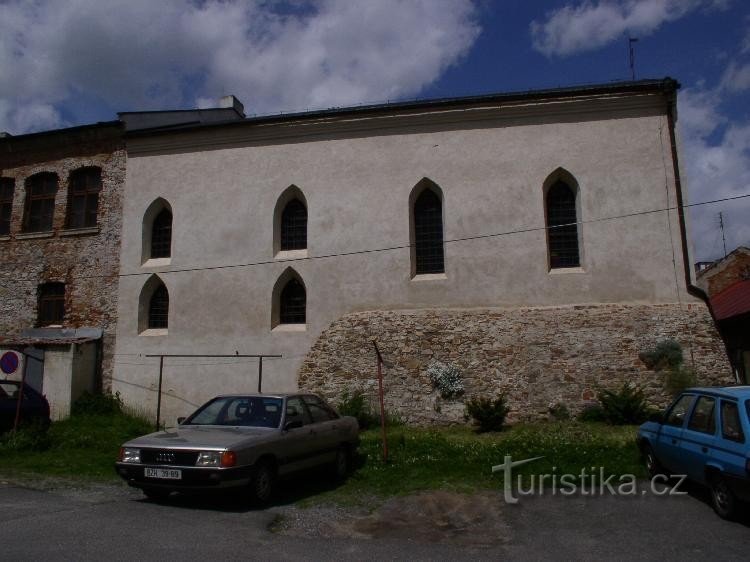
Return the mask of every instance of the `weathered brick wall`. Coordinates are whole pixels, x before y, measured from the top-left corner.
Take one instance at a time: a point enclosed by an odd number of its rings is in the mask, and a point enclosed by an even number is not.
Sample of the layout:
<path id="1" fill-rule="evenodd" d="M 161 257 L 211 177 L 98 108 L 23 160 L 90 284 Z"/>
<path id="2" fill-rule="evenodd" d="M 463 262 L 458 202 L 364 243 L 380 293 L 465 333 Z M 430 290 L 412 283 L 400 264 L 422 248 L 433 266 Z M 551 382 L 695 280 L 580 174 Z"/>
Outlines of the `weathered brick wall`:
<path id="1" fill-rule="evenodd" d="M 98 327 L 103 329 L 103 387 L 109 389 L 113 364 L 122 210 L 122 190 L 125 180 L 126 152 L 120 139 L 101 141 L 90 139 L 85 142 L 74 142 L 63 138 L 54 146 L 35 150 L 27 148 L 18 154 L 0 154 L 0 176 L 15 178 L 15 188 L 11 221 L 10 236 L 0 237 L 0 335 L 12 336 L 27 328 L 34 327 L 37 319 L 37 289 L 39 284 L 50 281 L 64 282 L 66 287 L 64 328 Z M 76 231 L 64 230 L 68 196 L 68 180 L 70 172 L 84 166 L 99 166 L 102 170 L 102 189 L 99 196 L 98 227 Z M 59 175 L 52 234 L 29 237 L 21 234 L 26 178 L 38 172 L 53 172 Z"/>
<path id="2" fill-rule="evenodd" d="M 750 249 L 740 247 L 735 250 L 721 262 L 715 265 L 701 273 L 697 280 L 697 284 L 707 292 L 710 297 L 714 296 L 730 286 L 741 280 L 750 278 Z"/>
<path id="3" fill-rule="evenodd" d="M 563 403 L 575 414 L 603 388 L 619 388 L 626 380 L 644 388 L 652 405 L 663 406 L 670 398 L 663 388 L 663 374 L 648 370 L 638 356 L 659 341 L 671 337 L 683 345 L 687 365 L 691 365 L 691 351 L 700 384 L 731 384 L 733 380 L 723 345 L 704 304 L 666 305 L 596 305 L 515 309 L 387 311 L 362 312 L 344 316 L 323 332 L 308 354 L 299 372 L 299 388 L 318 391 L 335 404 L 345 391 L 362 390 L 374 404 L 377 396 L 376 363 L 372 342 L 375 338 L 386 361 L 393 365 L 385 369 L 385 400 L 387 408 L 412 424 L 463 422 L 464 401 L 475 396 L 493 396 L 500 392 L 506 393 L 511 410 L 509 420 L 547 418 L 550 405 Z M 425 369 L 433 359 L 454 364 L 461 370 L 465 387 L 465 395 L 459 400 L 443 400 L 433 388 Z"/>

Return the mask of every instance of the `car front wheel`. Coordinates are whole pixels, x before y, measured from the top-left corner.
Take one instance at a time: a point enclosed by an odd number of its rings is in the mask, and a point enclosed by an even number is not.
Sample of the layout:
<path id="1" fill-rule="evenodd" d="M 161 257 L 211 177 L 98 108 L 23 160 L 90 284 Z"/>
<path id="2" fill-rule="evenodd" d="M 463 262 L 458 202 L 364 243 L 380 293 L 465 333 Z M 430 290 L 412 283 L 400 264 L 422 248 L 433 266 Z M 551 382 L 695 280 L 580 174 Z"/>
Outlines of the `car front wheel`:
<path id="1" fill-rule="evenodd" d="M 269 462 L 260 462 L 255 468 L 250 483 L 250 497 L 252 501 L 262 504 L 267 503 L 271 498 L 273 494 L 274 484 L 276 475 L 273 465 Z"/>
<path id="2" fill-rule="evenodd" d="M 737 501 L 725 479 L 720 475 L 716 475 L 711 478 L 710 485 L 712 506 L 715 512 L 722 518 L 727 519 L 731 519 L 735 516 L 737 507 Z"/>

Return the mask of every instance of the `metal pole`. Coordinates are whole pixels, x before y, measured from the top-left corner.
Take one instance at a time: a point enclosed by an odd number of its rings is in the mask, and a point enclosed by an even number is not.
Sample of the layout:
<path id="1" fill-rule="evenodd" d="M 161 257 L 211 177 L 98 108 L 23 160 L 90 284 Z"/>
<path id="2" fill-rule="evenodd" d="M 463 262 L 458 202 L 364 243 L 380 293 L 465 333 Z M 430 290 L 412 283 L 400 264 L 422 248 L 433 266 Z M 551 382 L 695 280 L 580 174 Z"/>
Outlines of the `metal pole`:
<path id="1" fill-rule="evenodd" d="M 158 393 L 157 405 L 156 426 L 156 431 L 159 431 L 160 427 L 160 421 L 161 399 L 162 390 L 163 370 L 163 362 L 164 356 L 159 356 L 159 370 Z"/>
<path id="2" fill-rule="evenodd" d="M 260 356 L 259 359 L 258 381 L 258 393 L 262 393 L 262 374 L 263 360 L 263 356 Z"/>
<path id="3" fill-rule="evenodd" d="M 29 359 L 30 357 L 24 354 L 24 365 L 21 382 L 19 387 L 19 391 L 17 401 L 16 413 L 15 418 L 13 429 L 14 434 L 17 430 L 18 426 L 20 422 L 21 406 L 23 398 L 23 394 L 24 388 L 27 372 Z"/>
<path id="4" fill-rule="evenodd" d="M 377 359 L 377 367 L 379 391 L 381 425 L 383 444 L 383 462 L 387 464 L 388 458 L 388 447 L 387 443 L 386 420 L 384 405 L 384 397 L 383 386 L 382 367 L 383 361 L 376 342 L 372 341 L 375 348 Z"/>

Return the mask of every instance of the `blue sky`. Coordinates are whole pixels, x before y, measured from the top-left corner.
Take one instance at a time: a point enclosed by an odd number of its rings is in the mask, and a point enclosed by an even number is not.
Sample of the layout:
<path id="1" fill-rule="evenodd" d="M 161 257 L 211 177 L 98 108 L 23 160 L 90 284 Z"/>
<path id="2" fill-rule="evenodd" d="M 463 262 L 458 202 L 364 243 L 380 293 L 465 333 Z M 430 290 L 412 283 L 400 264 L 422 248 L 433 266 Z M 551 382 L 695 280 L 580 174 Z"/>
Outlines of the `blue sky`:
<path id="1" fill-rule="evenodd" d="M 233 93 L 244 102 L 247 113 L 262 114 L 402 99 L 442 97 L 543 88 L 629 79 L 626 35 L 636 36 L 636 78 L 675 77 L 683 86 L 679 96 L 679 123 L 686 180 L 692 203 L 750 193 L 750 3 L 740 0 L 566 0 L 555 1 L 423 0 L 338 0 L 267 2 L 200 0 L 0 0 L 0 129 L 16 134 L 114 119 L 117 111 L 164 108 L 209 107 L 222 95 Z M 718 226 L 718 211 L 724 212 L 728 250 L 750 243 L 750 199 L 700 207 L 691 210 L 695 259 L 706 260 L 723 255 Z"/>

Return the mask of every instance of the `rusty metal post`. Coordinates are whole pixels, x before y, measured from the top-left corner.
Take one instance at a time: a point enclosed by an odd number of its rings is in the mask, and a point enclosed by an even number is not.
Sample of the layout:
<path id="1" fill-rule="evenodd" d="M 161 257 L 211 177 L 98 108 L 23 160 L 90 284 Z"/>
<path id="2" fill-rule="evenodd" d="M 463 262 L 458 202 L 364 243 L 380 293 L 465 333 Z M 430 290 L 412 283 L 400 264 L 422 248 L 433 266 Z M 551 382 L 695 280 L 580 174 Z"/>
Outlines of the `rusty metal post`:
<path id="1" fill-rule="evenodd" d="M 383 462 L 387 464 L 388 458 L 388 450 L 386 426 L 386 418 L 384 404 L 384 399 L 383 382 L 382 369 L 383 361 L 376 342 L 373 339 L 373 344 L 376 352 L 377 362 L 377 369 L 379 392 L 380 412 L 383 447 Z"/>
<path id="2" fill-rule="evenodd" d="M 262 393 L 262 374 L 263 360 L 263 356 L 260 356 L 259 359 L 258 381 L 258 393 Z"/>
<path id="3" fill-rule="evenodd" d="M 157 404 L 156 425 L 156 431 L 159 431 L 160 427 L 160 416 L 161 406 L 162 392 L 163 370 L 163 361 L 164 357 L 163 355 L 159 357 L 159 369 L 158 392 Z"/>
<path id="4" fill-rule="evenodd" d="M 17 401 L 16 411 L 13 429 L 14 434 L 16 432 L 20 421 L 21 407 L 23 398 L 23 394 L 28 366 L 29 361 L 29 357 L 24 353 L 24 366 L 21 381 L 19 387 L 19 391 Z"/>

